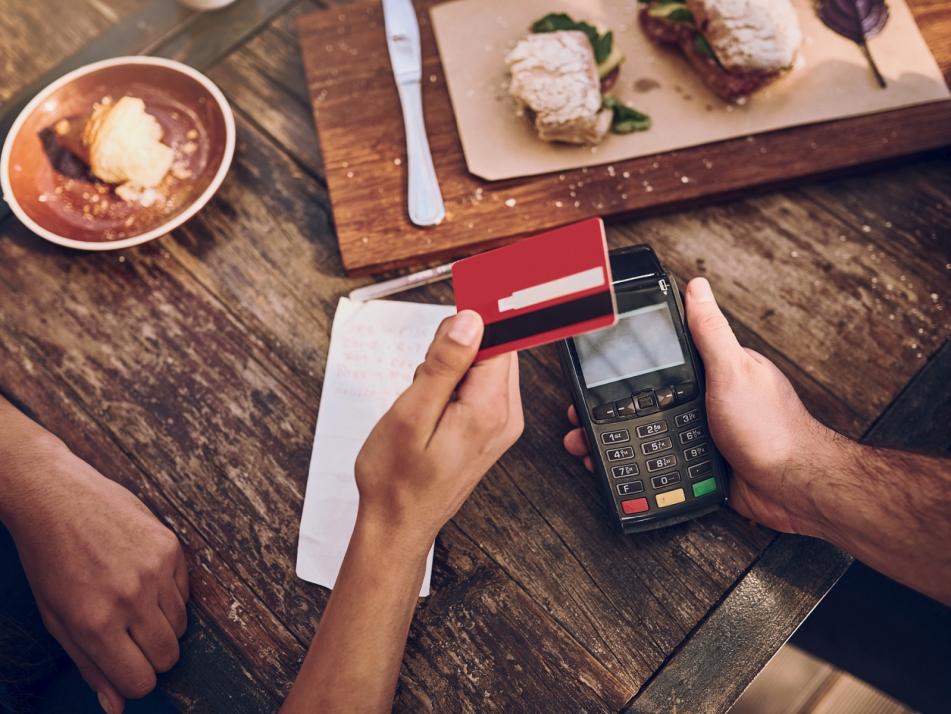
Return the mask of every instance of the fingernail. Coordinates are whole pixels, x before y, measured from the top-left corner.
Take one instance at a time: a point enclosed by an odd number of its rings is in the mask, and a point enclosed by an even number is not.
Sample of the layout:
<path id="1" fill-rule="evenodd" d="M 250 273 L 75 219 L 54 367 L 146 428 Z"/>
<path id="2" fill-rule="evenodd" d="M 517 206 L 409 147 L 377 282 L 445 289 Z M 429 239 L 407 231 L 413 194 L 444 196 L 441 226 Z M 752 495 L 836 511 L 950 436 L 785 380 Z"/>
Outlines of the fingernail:
<path id="1" fill-rule="evenodd" d="M 711 302 L 715 301 L 709 281 L 705 278 L 698 278 L 694 280 L 693 297 L 700 302 Z"/>
<path id="2" fill-rule="evenodd" d="M 101 692 L 97 693 L 99 702 L 103 710 L 107 714 L 113 714 L 112 706 L 107 696 Z"/>
<path id="3" fill-rule="evenodd" d="M 454 317 L 448 333 L 448 337 L 459 344 L 465 346 L 471 346 L 478 338 L 481 330 L 482 322 L 481 318 L 478 313 L 471 310 L 463 310 Z"/>

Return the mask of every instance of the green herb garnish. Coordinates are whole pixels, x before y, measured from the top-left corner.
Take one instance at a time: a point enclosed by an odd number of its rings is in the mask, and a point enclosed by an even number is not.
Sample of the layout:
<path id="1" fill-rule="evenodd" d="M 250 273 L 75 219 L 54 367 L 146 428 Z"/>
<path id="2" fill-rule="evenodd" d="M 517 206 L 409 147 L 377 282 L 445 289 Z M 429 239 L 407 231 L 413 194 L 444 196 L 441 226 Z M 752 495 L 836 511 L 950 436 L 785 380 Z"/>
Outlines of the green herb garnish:
<path id="1" fill-rule="evenodd" d="M 565 13 L 550 13 L 532 24 L 531 29 L 533 33 L 542 33 L 566 30 L 574 30 L 583 32 L 588 38 L 593 48 L 596 63 L 600 64 L 606 60 L 611 53 L 613 45 L 613 35 L 610 31 L 602 35 L 598 32 L 597 28 L 586 22 L 576 21 Z"/>
<path id="2" fill-rule="evenodd" d="M 610 31 L 598 37 L 593 43 L 593 48 L 596 62 L 599 66 L 610 56 L 613 45 L 613 33 Z"/>
<path id="3" fill-rule="evenodd" d="M 649 129 L 651 125 L 651 118 L 647 115 L 637 111 L 627 106 L 612 96 L 605 96 L 602 101 L 602 108 L 611 109 L 613 113 L 611 131 L 616 134 L 625 134 Z"/>
<path id="4" fill-rule="evenodd" d="M 652 17 L 671 22 L 676 22 L 685 23 L 691 25 L 695 25 L 695 19 L 692 13 L 687 7 L 683 0 L 670 0 L 666 2 L 660 2 L 653 5 L 648 9 L 648 14 Z"/>
<path id="5" fill-rule="evenodd" d="M 703 55 L 718 62 L 717 58 L 712 48 L 709 43 L 702 34 L 698 33 L 695 36 L 695 45 L 698 51 Z"/>
<path id="6" fill-rule="evenodd" d="M 674 10 L 667 15 L 667 20 L 674 22 L 684 22 L 692 25 L 695 24 L 695 20 L 691 11 L 685 7 L 681 7 Z"/>

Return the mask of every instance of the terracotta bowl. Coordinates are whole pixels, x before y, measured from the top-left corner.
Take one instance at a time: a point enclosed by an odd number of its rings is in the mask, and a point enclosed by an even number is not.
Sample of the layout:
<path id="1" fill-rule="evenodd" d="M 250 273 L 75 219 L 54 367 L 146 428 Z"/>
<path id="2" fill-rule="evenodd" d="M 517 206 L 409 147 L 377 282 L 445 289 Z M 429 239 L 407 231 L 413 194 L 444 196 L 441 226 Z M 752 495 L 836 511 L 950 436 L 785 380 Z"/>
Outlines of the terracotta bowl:
<path id="1" fill-rule="evenodd" d="M 0 181 L 3 197 L 16 216 L 34 233 L 55 243 L 84 250 L 111 250 L 139 244 L 166 234 L 193 216 L 211 197 L 223 181 L 231 162 L 235 144 L 234 114 L 220 90 L 201 73 L 181 63 L 156 57 L 121 57 L 89 64 L 56 80 L 37 95 L 18 116 L 6 138 L 0 157 Z M 118 198 L 112 186 L 91 177 L 85 164 L 58 143 L 53 127 L 62 119 L 84 121 L 95 103 L 108 96 L 116 100 L 126 95 L 142 98 L 147 112 L 155 117 L 164 129 L 162 141 L 175 149 L 175 164 L 158 189 L 159 199 L 147 207 Z"/>

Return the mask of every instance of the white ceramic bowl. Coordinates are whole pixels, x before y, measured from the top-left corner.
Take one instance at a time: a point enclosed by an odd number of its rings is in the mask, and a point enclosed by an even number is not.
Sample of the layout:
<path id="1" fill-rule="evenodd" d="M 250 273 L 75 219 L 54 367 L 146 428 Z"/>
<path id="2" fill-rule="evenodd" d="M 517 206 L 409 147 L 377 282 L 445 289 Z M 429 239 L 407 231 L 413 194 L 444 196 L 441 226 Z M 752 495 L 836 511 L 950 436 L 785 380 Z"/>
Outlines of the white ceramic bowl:
<path id="1" fill-rule="evenodd" d="M 232 162 L 235 144 L 235 126 L 232 110 L 219 88 L 199 71 L 176 61 L 156 57 L 134 56 L 114 58 L 86 65 L 59 78 L 37 94 L 16 118 L 0 152 L 0 183 L 3 198 L 20 221 L 34 233 L 54 243 L 83 250 L 113 250 L 141 244 L 172 231 L 197 213 L 219 188 Z M 148 208 L 119 200 L 111 188 L 92 178 L 83 164 L 56 143 L 51 127 L 62 118 L 85 116 L 104 95 L 117 99 L 126 94 L 144 99 L 147 110 L 163 125 L 163 142 L 176 148 L 176 160 L 183 169 L 165 180 L 163 200 Z"/>

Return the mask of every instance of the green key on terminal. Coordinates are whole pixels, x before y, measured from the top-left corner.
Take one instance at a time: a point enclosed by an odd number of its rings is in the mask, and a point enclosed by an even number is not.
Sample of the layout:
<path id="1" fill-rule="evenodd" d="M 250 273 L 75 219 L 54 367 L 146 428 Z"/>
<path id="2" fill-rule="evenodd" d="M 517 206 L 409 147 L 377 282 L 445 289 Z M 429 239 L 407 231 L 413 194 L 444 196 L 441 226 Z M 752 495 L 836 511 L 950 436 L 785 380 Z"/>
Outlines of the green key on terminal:
<path id="1" fill-rule="evenodd" d="M 694 497 L 700 497 L 716 491 L 717 489 L 716 478 L 708 478 L 709 479 L 693 484 L 692 488 Z"/>

